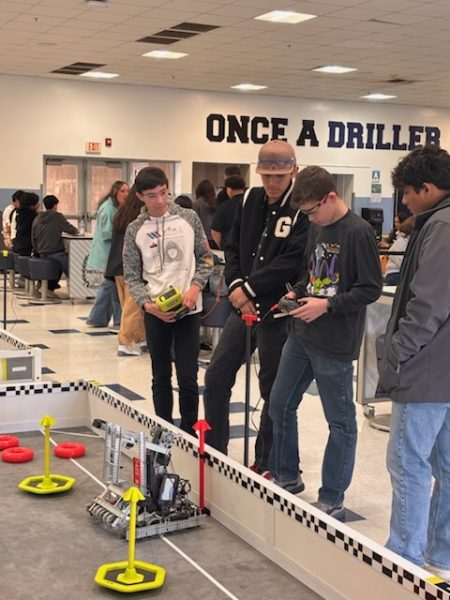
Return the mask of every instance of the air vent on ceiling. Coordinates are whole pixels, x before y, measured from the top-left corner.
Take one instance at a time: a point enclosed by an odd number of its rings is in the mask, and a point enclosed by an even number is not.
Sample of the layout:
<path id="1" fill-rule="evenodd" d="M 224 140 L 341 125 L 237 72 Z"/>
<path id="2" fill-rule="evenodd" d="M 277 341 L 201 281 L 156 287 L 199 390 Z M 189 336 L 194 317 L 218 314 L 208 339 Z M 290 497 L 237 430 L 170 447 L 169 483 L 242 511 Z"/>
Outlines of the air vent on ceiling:
<path id="1" fill-rule="evenodd" d="M 136 40 L 137 42 L 150 43 L 165 45 L 169 45 L 181 40 L 189 38 L 219 28 L 219 26 L 208 25 L 197 23 L 192 23 L 184 22 L 177 25 L 151 35 Z"/>
<path id="2" fill-rule="evenodd" d="M 150 43 L 166 45 L 168 45 L 178 42 L 176 41 L 180 41 L 179 38 L 166 38 L 154 36 L 148 36 L 146 37 L 136 40 L 137 42 Z"/>
<path id="3" fill-rule="evenodd" d="M 382 19 L 372 18 L 373 19 L 369 19 L 368 22 L 380 24 L 392 25 L 397 26 L 402 26 L 402 24 L 401 23 L 393 22 L 386 20 Z"/>
<path id="4" fill-rule="evenodd" d="M 415 80 L 411 80 L 405 79 L 397 76 L 393 76 L 385 81 L 388 83 L 399 84 L 409 84 L 416 83 L 416 81 Z"/>
<path id="5" fill-rule="evenodd" d="M 203 33 L 211 31 L 220 27 L 221 26 L 217 26 L 195 23 L 184 22 L 169 29 L 195 32 L 199 33 Z"/>
<path id="6" fill-rule="evenodd" d="M 51 71 L 52 73 L 56 73 L 74 75 L 80 75 L 87 72 L 92 70 L 101 68 L 105 66 L 105 64 L 89 63 L 80 62 L 76 62 L 62 68 Z"/>

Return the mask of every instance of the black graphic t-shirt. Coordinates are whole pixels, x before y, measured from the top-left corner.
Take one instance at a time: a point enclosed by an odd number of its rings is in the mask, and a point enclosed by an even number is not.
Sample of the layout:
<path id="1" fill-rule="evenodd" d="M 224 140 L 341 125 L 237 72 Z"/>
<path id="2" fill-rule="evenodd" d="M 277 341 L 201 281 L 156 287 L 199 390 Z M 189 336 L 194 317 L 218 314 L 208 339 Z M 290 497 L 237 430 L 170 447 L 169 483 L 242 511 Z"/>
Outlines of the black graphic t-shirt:
<path id="1" fill-rule="evenodd" d="M 378 299 L 382 288 L 382 281 L 379 258 L 376 241 L 373 230 L 369 224 L 349 210 L 339 221 L 327 226 L 311 225 L 306 249 L 307 267 L 307 276 L 293 287 L 299 296 L 311 296 L 327 298 L 331 308 L 331 313 L 327 313 L 310 323 L 306 323 L 299 319 L 293 319 L 295 333 L 325 355 L 344 360 L 352 360 L 358 357 L 364 329 L 366 306 Z"/>

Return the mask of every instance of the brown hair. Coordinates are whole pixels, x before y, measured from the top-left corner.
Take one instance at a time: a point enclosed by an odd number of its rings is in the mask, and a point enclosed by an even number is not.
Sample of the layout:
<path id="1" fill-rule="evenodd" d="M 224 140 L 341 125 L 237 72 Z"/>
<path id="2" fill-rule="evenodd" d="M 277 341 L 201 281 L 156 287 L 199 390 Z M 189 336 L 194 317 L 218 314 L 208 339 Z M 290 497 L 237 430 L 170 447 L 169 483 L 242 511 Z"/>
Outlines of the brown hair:
<path id="1" fill-rule="evenodd" d="M 144 204 L 145 203 L 137 198 L 134 184 L 130 189 L 130 190 L 125 201 L 118 209 L 113 222 L 113 229 L 118 232 L 126 230 L 127 226 L 139 216 L 141 209 Z"/>
<path id="2" fill-rule="evenodd" d="M 415 217 L 414 215 L 409 217 L 400 223 L 397 230 L 403 233 L 407 236 L 411 235 L 412 231 L 414 230 L 415 224 Z"/>
<path id="3" fill-rule="evenodd" d="M 336 183 L 333 175 L 323 168 L 318 166 L 308 166 L 301 170 L 296 177 L 295 180 L 290 203 L 293 208 L 298 209 L 301 205 L 320 200 L 330 192 L 337 192 Z"/>
<path id="4" fill-rule="evenodd" d="M 201 197 L 205 199 L 208 205 L 213 209 L 216 205 L 216 194 L 214 186 L 211 181 L 206 179 L 201 181 L 197 186 L 195 190 L 195 195 L 197 199 Z"/>
<path id="5" fill-rule="evenodd" d="M 110 197 L 116 209 L 119 205 L 117 198 L 117 194 L 120 189 L 123 185 L 129 185 L 124 181 L 118 180 L 113 183 L 109 192 L 101 198 L 98 202 L 97 209 Z"/>

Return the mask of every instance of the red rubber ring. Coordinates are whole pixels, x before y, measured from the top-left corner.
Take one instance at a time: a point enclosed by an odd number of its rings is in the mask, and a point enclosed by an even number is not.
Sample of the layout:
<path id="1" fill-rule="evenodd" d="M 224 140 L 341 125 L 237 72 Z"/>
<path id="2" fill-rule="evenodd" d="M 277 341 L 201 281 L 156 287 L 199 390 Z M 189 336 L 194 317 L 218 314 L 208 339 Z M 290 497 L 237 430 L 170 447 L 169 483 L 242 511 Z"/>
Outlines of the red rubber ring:
<path id="1" fill-rule="evenodd" d="M 62 443 L 55 446 L 54 451 L 55 456 L 62 458 L 77 458 L 82 456 L 85 454 L 86 450 L 84 445 L 80 443 L 73 443 L 69 442 L 67 443 Z"/>
<path id="2" fill-rule="evenodd" d="M 6 449 L 6 448 L 15 447 L 19 446 L 20 442 L 18 437 L 7 435 L 1 435 L 0 438 L 0 451 L 2 451 Z"/>
<path id="3" fill-rule="evenodd" d="M 13 463 L 22 463 L 30 461 L 34 459 L 34 453 L 33 449 L 25 447 L 11 447 L 4 450 L 1 455 L 2 460 L 6 462 Z"/>

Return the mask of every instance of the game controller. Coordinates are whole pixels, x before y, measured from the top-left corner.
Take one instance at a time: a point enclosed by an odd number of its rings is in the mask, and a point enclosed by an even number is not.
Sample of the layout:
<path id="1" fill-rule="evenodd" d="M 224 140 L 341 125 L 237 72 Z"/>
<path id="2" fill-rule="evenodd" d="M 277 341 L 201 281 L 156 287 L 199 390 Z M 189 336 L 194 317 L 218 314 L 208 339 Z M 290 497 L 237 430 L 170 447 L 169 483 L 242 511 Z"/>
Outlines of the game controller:
<path id="1" fill-rule="evenodd" d="M 283 312 L 289 312 L 300 307 L 303 303 L 299 302 L 296 300 L 291 298 L 283 297 L 279 301 L 278 305 L 278 309 Z"/>

